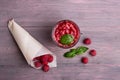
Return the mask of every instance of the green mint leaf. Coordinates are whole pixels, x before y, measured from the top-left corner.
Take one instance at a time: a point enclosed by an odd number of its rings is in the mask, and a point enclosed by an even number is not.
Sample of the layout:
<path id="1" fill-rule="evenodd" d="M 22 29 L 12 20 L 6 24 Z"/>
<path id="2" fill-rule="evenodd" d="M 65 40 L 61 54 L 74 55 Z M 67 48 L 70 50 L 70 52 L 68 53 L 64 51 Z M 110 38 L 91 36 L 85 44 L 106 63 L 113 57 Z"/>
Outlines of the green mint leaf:
<path id="1" fill-rule="evenodd" d="M 76 53 L 77 55 L 85 53 L 88 49 L 88 47 L 81 46 L 76 49 Z"/>
<path id="2" fill-rule="evenodd" d="M 60 41 L 62 44 L 68 45 L 72 43 L 74 39 L 72 35 L 68 34 L 64 34 L 66 35 L 61 36 Z"/>
<path id="3" fill-rule="evenodd" d="M 73 52 L 66 52 L 64 55 L 64 57 L 68 58 L 72 58 L 77 55 Z"/>
<path id="4" fill-rule="evenodd" d="M 70 52 L 72 52 L 76 53 L 76 49 L 71 49 Z"/>

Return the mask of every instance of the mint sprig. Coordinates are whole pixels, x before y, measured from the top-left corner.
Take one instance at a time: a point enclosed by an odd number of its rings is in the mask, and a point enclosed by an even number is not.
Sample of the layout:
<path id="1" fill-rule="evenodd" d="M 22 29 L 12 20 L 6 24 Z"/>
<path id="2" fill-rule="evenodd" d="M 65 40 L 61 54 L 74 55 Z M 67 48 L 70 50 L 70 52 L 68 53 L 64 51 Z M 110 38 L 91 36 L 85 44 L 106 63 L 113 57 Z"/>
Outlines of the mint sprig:
<path id="1" fill-rule="evenodd" d="M 71 44 L 73 42 L 74 38 L 71 34 L 66 34 L 62 36 L 61 35 L 60 41 L 62 44 L 67 45 Z"/>
<path id="2" fill-rule="evenodd" d="M 68 53 L 67 51 L 64 55 L 64 57 L 68 58 L 72 58 L 76 56 L 77 55 L 85 53 L 88 49 L 88 48 L 84 46 L 81 46 L 75 49 L 71 49 Z"/>
<path id="3" fill-rule="evenodd" d="M 85 53 L 88 49 L 87 47 L 81 46 L 76 49 L 76 53 L 77 55 Z"/>
<path id="4" fill-rule="evenodd" d="M 72 58 L 77 55 L 73 52 L 66 52 L 64 55 L 64 57 L 68 58 Z"/>

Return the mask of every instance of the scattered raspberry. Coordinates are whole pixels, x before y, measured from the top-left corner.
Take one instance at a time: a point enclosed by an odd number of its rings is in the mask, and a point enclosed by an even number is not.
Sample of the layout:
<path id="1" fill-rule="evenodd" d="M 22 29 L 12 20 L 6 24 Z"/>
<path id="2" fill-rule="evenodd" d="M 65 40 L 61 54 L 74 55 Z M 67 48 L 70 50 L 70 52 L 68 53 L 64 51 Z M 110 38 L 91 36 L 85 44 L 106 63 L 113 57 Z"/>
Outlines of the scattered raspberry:
<path id="1" fill-rule="evenodd" d="M 88 58 L 86 57 L 82 57 L 81 61 L 83 62 L 81 63 L 87 64 L 88 62 Z"/>
<path id="2" fill-rule="evenodd" d="M 49 55 L 48 60 L 48 62 L 52 62 L 53 60 L 53 56 L 49 54 L 48 57 Z"/>
<path id="3" fill-rule="evenodd" d="M 89 54 L 92 56 L 96 56 L 96 50 L 92 49 L 93 50 L 90 50 Z"/>
<path id="4" fill-rule="evenodd" d="M 83 41 L 83 43 L 87 45 L 91 44 L 91 39 L 89 38 L 85 38 Z"/>
<path id="5" fill-rule="evenodd" d="M 48 72 L 49 70 L 49 65 L 44 65 L 42 68 L 42 69 L 44 72 Z"/>
<path id="6" fill-rule="evenodd" d="M 41 67 L 41 63 L 39 61 L 35 61 L 37 62 L 34 62 L 34 65 L 36 68 Z"/>

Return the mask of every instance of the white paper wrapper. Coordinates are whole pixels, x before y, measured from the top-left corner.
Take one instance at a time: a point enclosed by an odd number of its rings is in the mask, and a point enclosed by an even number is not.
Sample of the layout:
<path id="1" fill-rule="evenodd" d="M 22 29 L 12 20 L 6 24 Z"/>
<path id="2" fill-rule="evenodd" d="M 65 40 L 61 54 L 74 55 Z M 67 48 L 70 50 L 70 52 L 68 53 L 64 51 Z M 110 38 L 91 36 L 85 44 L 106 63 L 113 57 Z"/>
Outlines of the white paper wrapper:
<path id="1" fill-rule="evenodd" d="M 33 58 L 43 55 L 48 54 L 52 54 L 54 59 L 53 62 L 49 63 L 48 65 L 51 67 L 57 67 L 56 56 L 50 51 L 46 48 L 40 43 L 36 40 L 25 30 L 12 19 L 12 20 L 9 21 L 8 26 L 9 29 L 15 39 L 17 43 L 25 58 L 28 64 L 35 68 L 33 64 Z"/>

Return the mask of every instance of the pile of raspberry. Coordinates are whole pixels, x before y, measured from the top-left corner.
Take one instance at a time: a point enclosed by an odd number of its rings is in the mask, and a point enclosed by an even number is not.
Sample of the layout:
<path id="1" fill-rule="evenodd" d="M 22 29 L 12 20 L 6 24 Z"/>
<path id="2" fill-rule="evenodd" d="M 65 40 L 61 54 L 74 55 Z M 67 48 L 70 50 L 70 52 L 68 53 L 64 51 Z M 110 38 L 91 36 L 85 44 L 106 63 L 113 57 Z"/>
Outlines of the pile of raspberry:
<path id="1" fill-rule="evenodd" d="M 50 64 L 53 60 L 53 56 L 50 54 L 44 54 L 46 55 L 39 56 L 34 58 L 33 61 L 34 61 L 34 65 L 37 69 L 38 68 L 42 67 L 42 69 L 44 72 L 48 72 L 50 68 L 48 64 L 49 62 Z"/>

